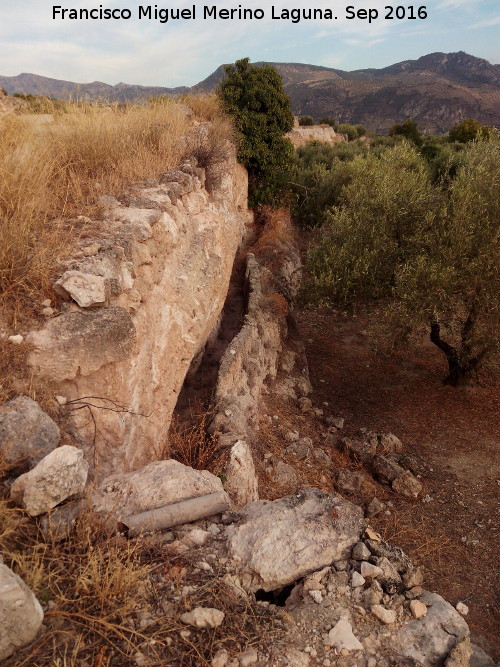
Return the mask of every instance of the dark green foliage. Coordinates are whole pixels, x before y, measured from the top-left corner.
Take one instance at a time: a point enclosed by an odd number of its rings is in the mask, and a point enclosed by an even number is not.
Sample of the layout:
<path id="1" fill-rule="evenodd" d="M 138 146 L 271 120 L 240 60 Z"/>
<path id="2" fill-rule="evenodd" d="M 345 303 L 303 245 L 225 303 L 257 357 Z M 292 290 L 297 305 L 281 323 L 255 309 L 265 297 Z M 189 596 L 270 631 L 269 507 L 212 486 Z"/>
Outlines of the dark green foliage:
<path id="1" fill-rule="evenodd" d="M 349 141 L 353 141 L 361 136 L 358 128 L 361 128 L 363 134 L 366 134 L 366 130 L 363 126 L 359 125 L 358 126 L 344 123 L 338 125 L 334 128 L 337 133 L 347 135 Z"/>
<path id="2" fill-rule="evenodd" d="M 358 135 L 358 137 L 366 136 L 367 132 L 366 128 L 362 125 L 356 125 L 355 127 L 357 131 Z"/>
<path id="3" fill-rule="evenodd" d="M 327 116 L 320 118 L 319 123 L 321 125 L 330 125 L 335 131 L 337 123 L 333 118 Z"/>
<path id="4" fill-rule="evenodd" d="M 233 119 L 238 135 L 238 158 L 246 167 L 249 173 L 251 205 L 277 202 L 285 195 L 293 154 L 293 148 L 290 141 L 283 136 L 294 127 L 290 101 L 283 90 L 281 75 L 270 65 L 261 66 L 249 65 L 249 59 L 245 58 L 225 67 L 225 76 L 217 91 L 225 110 Z"/>
<path id="5" fill-rule="evenodd" d="M 422 146 L 423 140 L 421 133 L 418 129 L 417 125 L 413 119 L 410 118 L 405 120 L 402 124 L 397 124 L 392 127 L 389 132 L 389 136 L 395 136 L 400 135 L 406 138 L 411 141 L 417 146 Z"/>
<path id="6" fill-rule="evenodd" d="M 371 153 L 365 158 L 359 155 L 349 163 L 349 179 L 337 195 L 338 205 L 330 210 L 318 244 L 308 252 L 307 270 L 310 277 L 305 293 L 310 303 L 351 307 L 368 300 L 380 300 L 379 314 L 386 326 L 386 336 L 406 345 L 414 335 L 426 332 L 432 342 L 445 354 L 448 366 L 447 384 L 458 385 L 470 379 L 487 356 L 498 351 L 500 346 L 500 283 L 498 238 L 500 231 L 500 199 L 497 194 L 500 177 L 499 142 L 474 142 L 457 154 L 454 178 L 443 185 L 442 179 L 432 182 L 428 164 L 415 148 L 405 142 L 385 152 L 378 158 Z"/>
<path id="7" fill-rule="evenodd" d="M 314 124 L 314 119 L 310 116 L 300 116 L 299 119 L 299 125 L 302 126 L 313 126 Z"/>
<path id="8" fill-rule="evenodd" d="M 465 143 L 476 140 L 489 138 L 492 129 L 482 125 L 476 120 L 468 117 L 450 129 L 448 137 L 450 142 L 458 142 Z"/>

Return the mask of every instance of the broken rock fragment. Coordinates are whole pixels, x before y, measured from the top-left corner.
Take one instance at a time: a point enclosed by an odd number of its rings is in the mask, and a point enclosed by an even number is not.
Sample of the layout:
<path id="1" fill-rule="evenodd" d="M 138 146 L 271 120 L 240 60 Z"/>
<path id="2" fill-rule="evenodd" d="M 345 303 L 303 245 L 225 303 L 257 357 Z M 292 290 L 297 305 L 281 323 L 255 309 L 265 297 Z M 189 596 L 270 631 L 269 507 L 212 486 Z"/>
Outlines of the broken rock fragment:
<path id="1" fill-rule="evenodd" d="M 197 607 L 189 612 L 182 614 L 180 618 L 183 623 L 199 628 L 215 628 L 220 626 L 224 619 L 224 612 L 221 611 L 214 608 L 209 608 Z"/>
<path id="2" fill-rule="evenodd" d="M 360 641 L 354 636 L 351 625 L 346 619 L 340 619 L 337 623 L 330 631 L 328 635 L 328 638 L 325 643 L 326 646 L 335 647 L 339 651 L 343 650 L 354 651 L 363 650 L 364 648 Z"/>
<path id="3" fill-rule="evenodd" d="M 32 516 L 37 516 L 50 510 L 69 497 L 82 492 L 85 487 L 88 471 L 88 463 L 84 460 L 82 451 L 69 445 L 65 445 L 56 449 L 48 455 L 30 471 L 17 478 L 11 488 L 11 498 Z"/>
<path id="4" fill-rule="evenodd" d="M 106 282 L 104 277 L 80 271 L 70 270 L 64 273 L 61 277 L 54 285 L 54 291 L 64 298 L 72 298 L 79 306 L 84 308 L 100 306 L 104 305 L 106 301 Z"/>
<path id="5" fill-rule="evenodd" d="M 303 489 L 276 501 L 258 501 L 247 506 L 239 513 L 237 522 L 226 529 L 231 556 L 239 563 L 239 567 L 249 583 L 247 589 L 254 591 L 261 588 L 268 591 L 287 585 L 308 573 L 322 568 L 336 561 L 349 558 L 351 546 L 358 542 L 362 528 L 363 514 L 361 509 L 336 494 L 330 494 L 317 489 Z"/>

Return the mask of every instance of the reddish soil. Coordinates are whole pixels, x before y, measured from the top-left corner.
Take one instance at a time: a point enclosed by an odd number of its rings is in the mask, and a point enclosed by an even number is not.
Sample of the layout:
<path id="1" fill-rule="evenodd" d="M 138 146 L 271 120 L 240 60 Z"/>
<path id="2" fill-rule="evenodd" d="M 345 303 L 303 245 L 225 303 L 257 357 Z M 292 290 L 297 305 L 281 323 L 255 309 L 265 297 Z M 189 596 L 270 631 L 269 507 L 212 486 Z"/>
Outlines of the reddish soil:
<path id="1" fill-rule="evenodd" d="M 369 326 L 368 315 L 348 319 L 335 312 L 320 313 L 304 311 L 298 314 L 299 327 L 305 342 L 314 392 L 312 398 L 316 406 L 329 402 L 328 412 L 347 418 L 345 429 L 349 434 L 362 427 L 376 431 L 392 431 L 402 440 L 409 458 L 405 466 L 420 474 L 424 489 L 418 500 L 408 500 L 386 490 L 384 499 L 393 502 L 392 514 L 374 518 L 371 522 L 384 536 L 400 546 L 425 570 L 425 586 L 441 594 L 453 604 L 463 600 L 471 609 L 467 618 L 474 641 L 496 659 L 500 657 L 497 566 L 499 549 L 500 429 L 500 387 L 493 377 L 482 377 L 479 387 L 458 389 L 444 386 L 441 381 L 447 372 L 443 355 L 431 343 L 423 342 L 418 349 L 386 357 L 376 353 L 366 332 Z"/>

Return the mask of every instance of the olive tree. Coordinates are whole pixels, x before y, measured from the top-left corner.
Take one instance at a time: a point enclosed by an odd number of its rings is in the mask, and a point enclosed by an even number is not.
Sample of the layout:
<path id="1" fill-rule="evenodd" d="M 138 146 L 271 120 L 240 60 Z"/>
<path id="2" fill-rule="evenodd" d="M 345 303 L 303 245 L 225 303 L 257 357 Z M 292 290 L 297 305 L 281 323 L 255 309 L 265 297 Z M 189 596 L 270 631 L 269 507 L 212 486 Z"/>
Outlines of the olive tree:
<path id="1" fill-rule="evenodd" d="M 500 200 L 498 189 L 500 174 L 499 146 L 491 141 L 468 145 L 453 183 L 445 190 L 431 183 L 424 160 L 407 143 L 386 151 L 379 157 L 356 158 L 351 164 L 351 180 L 341 193 L 340 205 L 332 210 L 319 244 L 309 252 L 308 263 L 310 282 L 307 288 L 310 300 L 351 306 L 362 301 L 380 300 L 382 316 L 394 340 L 405 341 L 425 329 L 434 344 L 444 353 L 449 367 L 445 382 L 452 385 L 462 384 L 471 379 L 485 358 L 499 348 L 500 319 L 499 315 L 500 297 L 499 256 Z"/>

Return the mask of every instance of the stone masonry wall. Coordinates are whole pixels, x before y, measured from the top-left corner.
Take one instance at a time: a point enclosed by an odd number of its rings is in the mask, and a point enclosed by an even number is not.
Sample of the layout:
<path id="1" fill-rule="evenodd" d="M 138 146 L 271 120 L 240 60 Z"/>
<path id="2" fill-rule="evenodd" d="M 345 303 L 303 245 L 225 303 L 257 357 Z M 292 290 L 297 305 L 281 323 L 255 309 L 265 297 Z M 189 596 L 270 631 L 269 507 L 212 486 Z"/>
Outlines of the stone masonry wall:
<path id="1" fill-rule="evenodd" d="M 192 161 L 154 181 L 134 186 L 118 200 L 110 197 L 103 198 L 105 214 L 94 236 L 82 242 L 78 253 L 66 263 L 54 289 L 66 300 L 65 310 L 49 319 L 43 328 L 30 334 L 29 340 L 33 347 L 29 360 L 34 372 L 56 383 L 69 416 L 72 433 L 81 445 L 91 445 L 97 477 L 138 468 L 160 457 L 179 392 L 192 359 L 203 346 L 216 325 L 225 300 L 235 255 L 251 216 L 247 207 L 247 175 L 231 151 L 226 161 L 215 166 L 207 173 Z"/>

